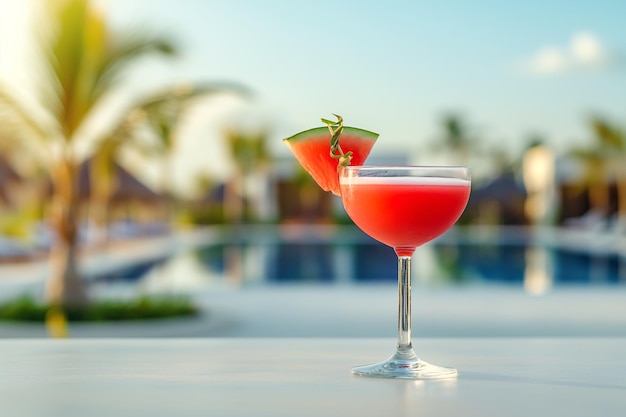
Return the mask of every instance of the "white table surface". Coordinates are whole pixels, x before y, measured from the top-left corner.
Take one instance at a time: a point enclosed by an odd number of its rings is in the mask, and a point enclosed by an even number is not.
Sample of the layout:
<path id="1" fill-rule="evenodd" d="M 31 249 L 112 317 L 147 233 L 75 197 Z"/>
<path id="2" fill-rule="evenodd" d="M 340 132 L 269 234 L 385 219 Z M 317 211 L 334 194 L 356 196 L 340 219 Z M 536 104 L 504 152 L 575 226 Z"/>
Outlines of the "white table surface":
<path id="1" fill-rule="evenodd" d="M 423 359 L 442 365 L 454 366 L 460 371 L 457 380 L 431 381 L 384 380 L 353 376 L 349 372 L 351 366 L 384 359 L 392 353 L 395 341 L 390 339 L 197 338 L 193 339 L 16 339 L 0 341 L 0 408 L 2 416 L 274 416 L 534 416 L 626 416 L 626 338 L 447 338 L 414 340 L 415 349 Z"/>

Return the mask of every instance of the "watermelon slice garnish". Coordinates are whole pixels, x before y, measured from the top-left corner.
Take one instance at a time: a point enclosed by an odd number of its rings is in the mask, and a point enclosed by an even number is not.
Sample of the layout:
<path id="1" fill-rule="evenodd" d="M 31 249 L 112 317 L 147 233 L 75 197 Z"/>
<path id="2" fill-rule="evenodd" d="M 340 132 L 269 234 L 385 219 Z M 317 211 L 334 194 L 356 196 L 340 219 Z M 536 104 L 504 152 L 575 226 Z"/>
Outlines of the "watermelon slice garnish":
<path id="1" fill-rule="evenodd" d="M 339 166 L 352 165 L 363 165 L 379 135 L 373 132 L 353 127 L 343 126 L 343 119 L 337 115 L 338 121 L 334 122 L 322 119 L 328 126 L 310 129 L 299 133 L 283 140 L 301 165 L 324 191 L 330 191 L 336 195 L 340 195 L 338 172 Z"/>

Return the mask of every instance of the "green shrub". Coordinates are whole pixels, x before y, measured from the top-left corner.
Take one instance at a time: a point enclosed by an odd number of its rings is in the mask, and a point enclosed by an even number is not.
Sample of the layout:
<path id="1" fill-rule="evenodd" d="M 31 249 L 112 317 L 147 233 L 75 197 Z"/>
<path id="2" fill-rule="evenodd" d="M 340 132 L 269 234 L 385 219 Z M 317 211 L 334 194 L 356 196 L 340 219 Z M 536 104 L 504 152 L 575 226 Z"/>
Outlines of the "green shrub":
<path id="1" fill-rule="evenodd" d="M 186 297 L 153 297 L 144 296 L 129 300 L 95 300 L 87 308 L 66 308 L 62 310 L 68 321 L 79 322 L 97 322 L 154 319 L 188 316 L 196 316 L 199 312 L 198 308 Z M 35 301 L 31 296 L 25 295 L 0 305 L 0 320 L 35 322 L 45 322 L 46 316 L 52 307 L 43 303 Z"/>

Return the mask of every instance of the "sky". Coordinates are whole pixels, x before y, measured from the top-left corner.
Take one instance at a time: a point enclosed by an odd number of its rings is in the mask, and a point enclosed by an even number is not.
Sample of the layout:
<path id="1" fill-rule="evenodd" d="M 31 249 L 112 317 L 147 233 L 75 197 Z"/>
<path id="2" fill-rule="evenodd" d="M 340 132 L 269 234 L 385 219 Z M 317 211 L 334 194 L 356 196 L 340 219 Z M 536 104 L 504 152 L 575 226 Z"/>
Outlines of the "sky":
<path id="1" fill-rule="evenodd" d="M 502 148 L 511 155 L 517 155 L 535 134 L 542 136 L 558 153 L 589 140 L 588 118 L 595 113 L 626 126 L 626 32 L 623 28 L 626 2 L 618 0 L 556 1 L 407 1 L 391 0 L 345 1 L 232 0 L 96 0 L 100 8 L 109 15 L 114 27 L 125 28 L 138 26 L 170 36 L 181 45 L 182 54 L 172 62 L 150 60 L 131 73 L 128 94 L 173 81 L 235 81 L 254 91 L 254 101 L 244 103 L 231 97 L 215 98 L 194 111 L 177 152 L 177 179 L 182 185 L 193 171 L 228 172 L 218 132 L 224 120 L 237 120 L 269 127 L 272 152 L 283 157 L 288 152 L 280 140 L 302 130 L 321 125 L 320 118 L 340 114 L 347 124 L 375 131 L 381 135 L 372 155 L 398 151 L 412 155 L 417 163 L 427 164 L 437 158 L 430 150 L 441 134 L 441 117 L 446 114 L 457 113 L 488 148 Z M 20 80 L 25 38 L 13 36 L 27 13 L 25 4 L 40 1 L 0 0 L 0 80 Z"/>

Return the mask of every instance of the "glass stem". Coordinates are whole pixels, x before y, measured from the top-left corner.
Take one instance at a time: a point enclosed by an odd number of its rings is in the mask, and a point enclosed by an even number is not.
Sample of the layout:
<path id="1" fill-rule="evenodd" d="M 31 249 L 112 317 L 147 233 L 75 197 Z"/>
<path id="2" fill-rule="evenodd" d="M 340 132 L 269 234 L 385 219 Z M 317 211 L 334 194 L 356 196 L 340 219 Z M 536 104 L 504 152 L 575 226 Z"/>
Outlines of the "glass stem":
<path id="1" fill-rule="evenodd" d="M 398 256 L 398 295 L 399 299 L 398 316 L 398 344 L 397 349 L 398 353 L 408 352 L 412 351 L 411 332 L 411 276 L 410 272 L 411 260 L 411 256 Z"/>

